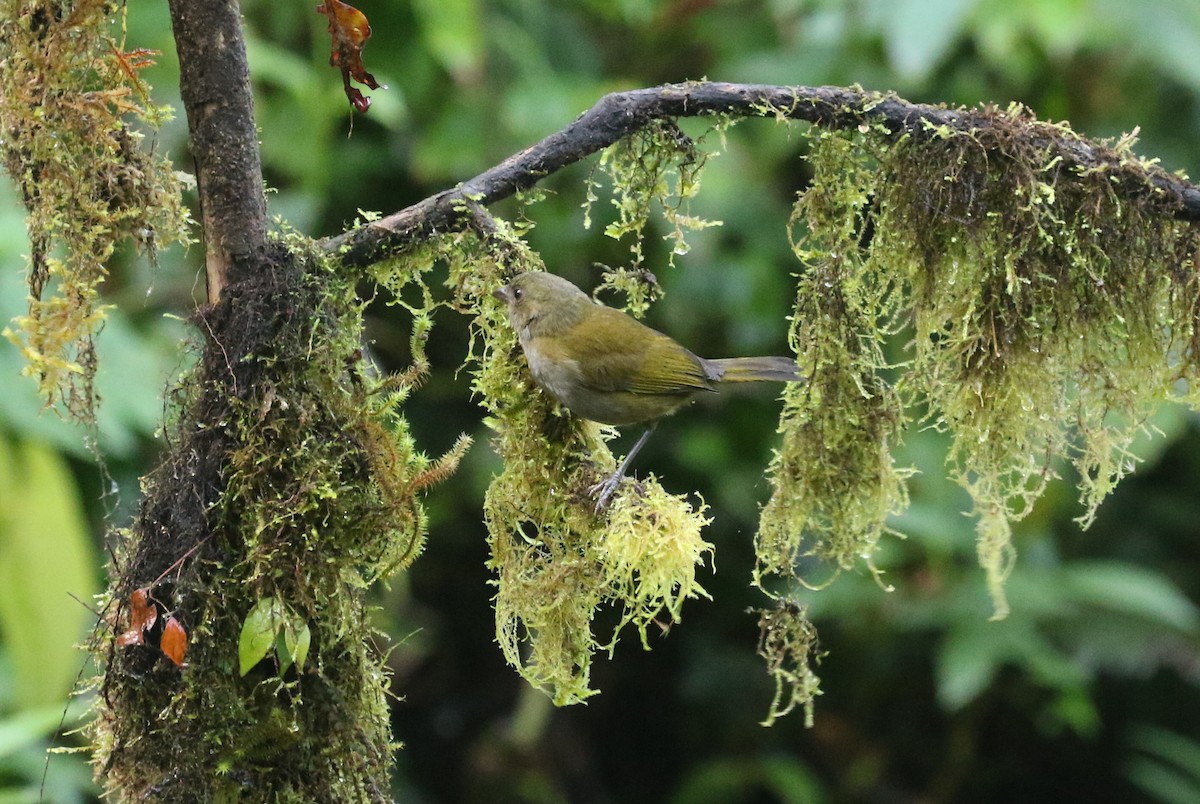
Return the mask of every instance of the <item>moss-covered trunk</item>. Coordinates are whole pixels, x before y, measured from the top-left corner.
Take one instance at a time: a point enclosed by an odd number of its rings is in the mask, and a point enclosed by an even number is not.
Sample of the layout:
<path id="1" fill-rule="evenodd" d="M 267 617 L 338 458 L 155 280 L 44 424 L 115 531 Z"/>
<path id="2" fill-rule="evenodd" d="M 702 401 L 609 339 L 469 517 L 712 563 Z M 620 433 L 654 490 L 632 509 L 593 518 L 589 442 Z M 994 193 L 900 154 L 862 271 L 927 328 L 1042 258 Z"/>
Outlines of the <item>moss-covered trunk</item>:
<path id="1" fill-rule="evenodd" d="M 117 540 L 100 649 L 104 664 L 95 730 L 97 772 L 109 793 L 120 799 L 160 801 L 390 801 L 391 745 L 382 656 L 372 647 L 364 595 L 370 581 L 409 562 L 419 549 L 424 520 L 414 495 L 431 477 L 392 407 L 422 370 L 384 384 L 365 371 L 360 347 L 361 307 L 351 279 L 333 269 L 333 261 L 308 258 L 302 238 L 269 244 L 252 101 L 237 3 L 172 0 L 171 9 L 200 197 L 210 304 L 194 316 L 202 342 L 200 361 L 174 392 L 168 449 L 161 465 L 144 483 L 144 500 L 134 525 Z"/>
<path id="2" fill-rule="evenodd" d="M 106 787 L 123 799 L 170 801 L 374 801 L 389 800 L 389 730 L 382 659 L 369 645 L 363 593 L 372 577 L 408 559 L 419 542 L 420 515 L 397 472 L 406 465 L 389 433 L 374 419 L 356 348 L 359 317 L 352 284 L 310 262 L 282 253 L 234 273 L 220 304 L 200 314 L 200 330 L 208 332 L 199 366 L 179 389 L 181 411 L 164 464 L 146 481 L 143 506 L 114 563 L 111 593 L 118 631 L 125 628 L 134 590 L 147 589 L 159 612 L 142 645 L 109 643 L 97 728 L 100 770 Z M 246 618 L 263 600 L 279 600 L 274 631 L 309 629 L 312 644 L 302 668 L 280 647 L 258 661 L 239 644 Z M 158 647 L 164 620 L 172 614 L 189 635 L 184 667 L 175 666 Z"/>

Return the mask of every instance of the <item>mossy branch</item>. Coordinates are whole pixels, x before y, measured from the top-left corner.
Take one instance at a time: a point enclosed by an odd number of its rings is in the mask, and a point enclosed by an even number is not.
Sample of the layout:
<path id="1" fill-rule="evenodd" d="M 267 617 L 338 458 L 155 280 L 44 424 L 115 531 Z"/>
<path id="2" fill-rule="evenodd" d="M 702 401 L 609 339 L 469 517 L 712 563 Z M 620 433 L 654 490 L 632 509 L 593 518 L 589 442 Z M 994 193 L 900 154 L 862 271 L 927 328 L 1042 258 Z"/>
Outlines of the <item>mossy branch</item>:
<path id="1" fill-rule="evenodd" d="M 320 242 L 321 249 L 335 254 L 347 267 L 363 267 L 396 254 L 438 232 L 459 231 L 468 226 L 467 203 L 489 205 L 531 187 L 552 174 L 606 148 L 656 122 L 673 118 L 720 115 L 809 121 L 831 130 L 855 130 L 864 126 L 879 129 L 891 142 L 906 137 L 921 140 L 957 133 L 970 134 L 993 126 L 994 108 L 964 109 L 912 103 L 892 95 L 851 88 L 759 85 L 709 82 L 691 82 L 607 94 L 574 122 L 471 179 L 367 225 Z M 1129 198 L 1156 197 L 1161 215 L 1200 222 L 1200 189 L 1183 178 L 1155 166 L 1131 160 L 1127 151 L 1091 141 L 1061 127 L 1030 122 L 1038 127 L 1033 145 L 1050 150 L 1066 169 L 1107 172 L 1117 178 L 1116 192 Z"/>
<path id="2" fill-rule="evenodd" d="M 104 622 L 94 642 L 104 661 L 92 731 L 96 768 L 108 795 L 120 800 L 388 801 L 392 742 L 387 722 L 387 668 L 373 641 L 364 593 L 373 581 L 410 564 L 423 546 L 426 521 L 419 494 L 451 473 L 470 441 L 463 438 L 440 460 L 419 453 L 398 408 L 428 369 L 422 343 L 429 324 L 428 307 L 414 310 L 412 369 L 392 379 L 380 379 L 362 357 L 362 302 L 354 292 L 358 280 L 328 259 L 311 257 L 304 238 L 284 233 L 267 240 L 258 147 L 237 3 L 171 0 L 207 249 L 210 302 L 193 319 L 205 335 L 197 365 L 173 391 L 166 432 L 172 442 L 157 469 L 144 479 L 142 505 L 131 528 L 116 542 Z M 186 635 L 187 664 L 168 663 L 157 632 L 134 644 L 116 637 L 134 618 L 134 595 L 152 596 Z M 262 610 L 286 613 L 278 633 L 265 633 L 275 650 L 243 650 L 243 638 Z"/>
<path id="3" fill-rule="evenodd" d="M 453 307 L 473 314 L 474 378 L 506 465 L 484 501 L 496 580 L 497 636 L 508 660 L 560 704 L 588 698 L 590 660 L 630 624 L 648 645 L 648 626 L 662 616 L 678 622 L 685 599 L 707 596 L 697 577 L 713 547 L 701 537 L 705 507 L 665 493 L 652 477 L 629 488 L 601 518 L 583 492 L 614 464 L 599 427 L 565 415 L 531 387 L 490 290 L 515 270 L 539 265 L 518 230 L 486 216 L 485 206 L 531 188 L 547 176 L 605 148 L 620 216 L 610 233 L 640 235 L 655 202 L 675 229 L 675 254 L 684 254 L 683 232 L 706 224 L 685 214 L 702 163 L 673 119 L 755 117 L 814 122 L 814 181 L 795 207 L 793 249 L 802 268 L 790 341 L 810 382 L 788 388 L 782 422 L 783 444 L 770 473 L 775 492 L 760 526 L 758 575 L 793 579 L 798 561 L 815 556 L 843 569 L 871 556 L 891 512 L 904 509 L 908 471 L 890 452 L 917 409 L 954 437 L 949 468 L 974 501 L 982 563 L 1002 615 L 1002 582 L 1013 557 L 1008 534 L 1064 456 L 1079 468 L 1089 513 L 1122 474 L 1130 435 L 1180 379 L 1200 385 L 1200 295 L 1194 271 L 1200 189 L 1131 153 L 1131 140 L 1099 144 L 1015 108 L 946 109 L 855 89 L 692 83 L 609 94 L 572 124 L 457 187 L 308 249 L 293 241 L 268 252 L 257 139 L 236 2 L 170 1 L 202 202 L 211 306 L 197 317 L 209 333 L 200 367 L 180 391 L 176 446 L 148 482 L 142 511 L 115 563 L 110 612 L 149 586 L 193 632 L 188 669 L 169 668 L 150 650 L 109 651 L 97 729 L 97 755 L 110 792 L 224 798 L 256 789 L 330 799 L 383 800 L 390 751 L 381 663 L 368 647 L 362 588 L 418 554 L 427 524 L 416 494 L 450 473 L 469 443 L 462 439 L 439 461 L 420 456 L 396 408 L 428 368 L 422 345 L 436 306 L 424 277 L 435 259 L 449 262 Z M 398 301 L 415 283 L 424 302 L 413 306 L 413 368 L 394 380 L 376 383 L 362 365 L 356 270 L 367 266 Z M 760 649 L 777 684 L 769 719 L 812 701 L 818 650 L 804 612 L 781 594 L 763 619 Z M 313 638 L 313 659 L 304 672 L 281 663 L 241 677 L 230 673 L 242 620 L 265 600 L 283 600 Z M 902 332 L 911 336 L 904 376 L 893 381 L 882 344 Z M 592 630 L 596 612 L 610 606 L 619 616 L 611 639 Z M 629 276 L 616 276 L 636 311 L 647 301 Z M 23 187 L 31 198 L 47 159 L 41 159 Z M 180 762 L 196 745 L 217 746 L 198 761 Z"/>
<path id="4" fill-rule="evenodd" d="M 571 491 L 584 487 L 591 468 L 580 456 L 609 456 L 595 436 L 581 430 L 556 440 L 547 430 L 547 411 L 528 407 L 528 384 L 512 376 L 510 333 L 490 320 L 485 293 L 518 263 L 519 241 L 507 243 L 483 208 L 529 188 L 549 174 L 604 148 L 621 217 L 616 235 L 641 232 L 651 204 L 669 191 L 658 164 L 677 177 L 681 201 L 691 147 L 670 137 L 674 117 L 710 115 L 718 128 L 731 118 L 755 116 L 812 121 L 810 161 L 816 177 L 798 201 L 793 218 L 793 250 L 802 267 L 790 340 L 808 382 L 788 388 L 781 425 L 783 444 L 769 472 L 775 491 L 759 523 L 756 580 L 788 616 L 775 621 L 762 642 L 779 689 L 768 720 L 813 699 L 814 640 L 801 610 L 790 608 L 789 587 L 814 557 L 836 572 L 872 562 L 891 515 L 906 509 L 908 468 L 892 452 L 915 419 L 951 434 L 948 473 L 972 495 L 980 560 L 998 619 L 1007 611 L 1003 582 L 1015 558 L 1010 525 L 1026 514 L 1064 459 L 1077 468 L 1087 518 L 1128 468 L 1127 445 L 1151 412 L 1183 379 L 1194 390 L 1199 372 L 1196 261 L 1200 190 L 1132 153 L 1133 136 L 1112 143 L 1090 142 L 1064 125 L 1040 122 L 1021 106 L 945 109 L 854 89 L 752 86 L 700 83 L 611 94 L 565 129 L 451 190 L 319 245 L 351 268 L 426 242 L 472 234 L 493 243 L 453 284 L 480 287 L 477 324 L 487 345 L 476 387 L 494 418 L 506 471 L 491 487 L 486 508 L 498 586 L 498 637 L 510 662 L 562 704 L 588 696 L 588 661 L 597 644 L 588 627 L 612 560 L 579 561 L 611 544 L 616 516 L 603 534 L 571 512 Z M 691 570 L 705 553 L 697 529 L 675 565 Z M 691 577 L 674 571 L 661 588 L 703 594 Z M 884 346 L 907 341 L 898 365 L 886 360 Z M 647 607 L 628 608 L 645 623 Z M 651 597 L 654 612 L 668 598 Z"/>

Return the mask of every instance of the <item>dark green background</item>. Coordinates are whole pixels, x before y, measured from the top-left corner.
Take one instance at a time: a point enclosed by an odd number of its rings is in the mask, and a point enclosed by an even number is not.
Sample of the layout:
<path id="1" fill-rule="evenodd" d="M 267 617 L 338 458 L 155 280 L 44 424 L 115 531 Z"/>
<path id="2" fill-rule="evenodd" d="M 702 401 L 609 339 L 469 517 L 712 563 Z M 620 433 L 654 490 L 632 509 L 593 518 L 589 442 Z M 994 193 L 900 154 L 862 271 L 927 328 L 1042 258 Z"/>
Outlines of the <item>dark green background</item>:
<path id="1" fill-rule="evenodd" d="M 848 574 L 810 600 L 826 657 L 813 729 L 798 714 L 764 730 L 771 683 L 754 653 L 756 596 L 748 587 L 757 509 L 770 492 L 761 474 L 770 457 L 778 405 L 767 388 L 747 389 L 692 408 L 664 423 L 638 462 L 672 491 L 698 491 L 711 507 L 717 571 L 705 583 L 714 600 L 690 602 L 682 621 L 644 653 L 633 638 L 595 664 L 592 681 L 603 692 L 584 706 L 555 711 L 504 665 L 493 636 L 480 501 L 497 465 L 463 371 L 467 320 L 443 310 L 430 344 L 434 375 L 405 408 L 422 448 L 439 454 L 464 430 L 478 439 L 456 478 L 429 494 L 429 547 L 412 569 L 379 592 L 379 625 L 391 638 L 397 753 L 396 794 L 400 801 L 746 801 L 1197 801 L 1200 797 L 1200 433 L 1196 414 L 1165 408 L 1137 453 L 1145 460 L 1083 533 L 1069 473 L 1015 529 L 1019 561 L 1007 585 L 1013 614 L 993 624 L 962 491 L 942 479 L 943 440 L 932 432 L 909 432 L 901 455 L 923 471 L 911 483 L 913 502 L 877 561 L 896 591 L 884 594 L 864 570 Z M 272 213 L 314 237 L 338 232 L 362 210 L 391 212 L 473 175 L 568 123 L 606 92 L 689 79 L 866 87 L 925 102 L 1027 104 L 1043 119 L 1066 120 L 1088 136 L 1111 137 L 1141 127 L 1139 151 L 1173 169 L 1200 171 L 1200 4 L 1186 0 L 865 0 L 861 1 L 423 0 L 361 3 L 375 30 L 364 62 L 389 89 L 374 91 L 371 113 L 351 116 L 314 3 L 270 3 L 244 2 Z M 98 587 L 104 511 L 122 525 L 137 502 L 136 478 L 154 462 L 163 387 L 188 358 L 179 351 L 184 316 L 202 295 L 201 247 L 164 253 L 157 266 L 122 259 L 105 291 L 119 309 L 101 337 L 103 413 L 98 436 L 120 491 L 108 497 L 78 432 L 39 409 L 14 346 L 0 340 L 0 459 L 28 479 L 35 460 L 71 470 L 28 490 L 0 489 L 0 547 L 11 566 L 32 562 L 0 600 L 0 732 L 11 726 L 20 739 L 0 745 L 0 800 L 35 797 L 45 742 L 82 657 L 61 647 L 76 637 L 66 625 L 19 635 L 20 612 L 59 605 L 84 628 L 89 614 L 50 582 L 64 554 L 88 559 L 72 591 L 85 597 Z M 794 270 L 785 227 L 791 203 L 807 181 L 803 127 L 747 120 L 730 131 L 725 151 L 711 162 L 692 212 L 724 223 L 690 237 L 691 253 L 668 270 L 660 220 L 647 236 L 647 263 L 668 291 L 650 321 L 706 357 L 782 352 Z M 536 225 L 529 239 L 551 269 L 589 286 L 604 265 L 627 264 L 630 244 L 604 237 L 609 205 L 604 192 L 584 230 L 585 163 L 550 179 L 547 199 L 523 211 Z M 164 51 L 149 77 L 162 101 L 171 101 L 175 76 L 165 4 L 131 0 L 128 45 Z M 0 313 L 6 319 L 23 309 L 21 212 L 5 185 L 0 215 Z M 388 370 L 406 365 L 407 323 L 378 302 L 370 308 L 367 335 L 373 355 Z M 49 800 L 72 801 L 92 796 L 80 758 L 56 756 L 50 765 Z M 188 171 L 182 119 L 152 137 Z M 88 525 L 50 525 L 38 518 L 49 509 Z"/>

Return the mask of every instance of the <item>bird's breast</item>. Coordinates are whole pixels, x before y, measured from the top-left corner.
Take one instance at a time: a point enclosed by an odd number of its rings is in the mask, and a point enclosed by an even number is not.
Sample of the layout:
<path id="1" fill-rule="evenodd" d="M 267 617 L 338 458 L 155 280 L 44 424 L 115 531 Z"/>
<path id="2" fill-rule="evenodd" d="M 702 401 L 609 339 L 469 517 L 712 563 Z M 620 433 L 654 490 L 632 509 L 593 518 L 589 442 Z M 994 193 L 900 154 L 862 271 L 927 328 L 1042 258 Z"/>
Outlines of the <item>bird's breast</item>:
<path id="1" fill-rule="evenodd" d="M 531 372 L 538 385 L 562 404 L 571 407 L 582 381 L 581 369 L 578 361 L 547 346 L 540 339 L 530 338 L 523 342 L 524 351 Z"/>

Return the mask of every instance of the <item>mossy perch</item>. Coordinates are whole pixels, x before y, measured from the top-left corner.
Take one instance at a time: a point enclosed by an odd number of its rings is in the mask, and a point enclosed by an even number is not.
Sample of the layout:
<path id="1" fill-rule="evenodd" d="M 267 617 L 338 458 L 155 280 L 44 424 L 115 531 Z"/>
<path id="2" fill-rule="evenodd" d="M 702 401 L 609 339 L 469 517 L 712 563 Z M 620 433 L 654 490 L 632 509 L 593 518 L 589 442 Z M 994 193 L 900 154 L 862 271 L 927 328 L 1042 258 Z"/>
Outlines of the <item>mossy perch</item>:
<path id="1" fill-rule="evenodd" d="M 998 618 L 1008 610 L 1002 583 L 1014 559 L 1010 524 L 1025 514 L 1063 459 L 1079 469 L 1085 522 L 1131 464 L 1125 450 L 1155 405 L 1173 398 L 1194 405 L 1198 357 L 1197 192 L 1188 182 L 1132 155 L 1132 137 L 1112 143 L 1091 143 L 1064 126 L 1039 122 L 1022 107 L 945 110 L 853 90 L 690 84 L 610 95 L 568 128 L 459 187 L 327 243 L 351 262 L 391 248 L 433 227 L 472 228 L 480 204 L 496 200 L 607 143 L 630 158 L 606 158 L 622 223 L 614 234 L 638 237 L 655 199 L 682 235 L 680 204 L 698 188 L 703 154 L 663 118 L 676 114 L 715 114 L 721 128 L 737 113 L 812 120 L 814 184 L 800 196 L 790 227 L 801 271 L 790 341 L 810 382 L 787 390 L 781 428 L 784 440 L 769 472 L 776 489 L 759 525 L 757 582 L 782 601 L 775 620 L 791 619 L 786 585 L 804 558 L 824 558 L 835 573 L 864 563 L 874 573 L 872 557 L 891 515 L 906 508 L 908 467 L 896 465 L 891 452 L 913 420 L 951 432 L 948 472 L 973 496 L 979 551 Z M 812 681 L 808 630 L 788 627 L 764 642 L 790 654 L 787 670 L 772 670 L 808 702 Z M 631 309 L 644 310 L 647 289 L 634 270 L 612 274 L 606 283 L 629 291 Z M 591 644 L 582 627 L 550 642 L 572 652 Z M 884 359 L 883 342 L 899 336 L 909 345 L 898 366 Z M 508 380 L 480 387 L 486 401 L 501 400 Z M 582 479 L 555 475 L 554 488 L 579 491 Z M 780 633 L 805 633 L 804 647 L 779 638 Z M 657 178 L 628 171 L 649 164 Z M 528 530 L 514 520 L 506 528 L 516 535 Z M 500 642 L 511 633 L 501 613 Z M 595 442 L 580 455 L 597 455 Z"/>

